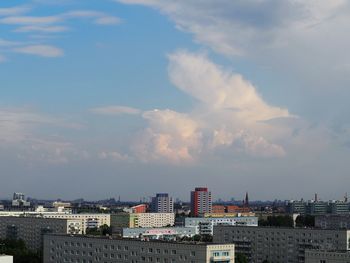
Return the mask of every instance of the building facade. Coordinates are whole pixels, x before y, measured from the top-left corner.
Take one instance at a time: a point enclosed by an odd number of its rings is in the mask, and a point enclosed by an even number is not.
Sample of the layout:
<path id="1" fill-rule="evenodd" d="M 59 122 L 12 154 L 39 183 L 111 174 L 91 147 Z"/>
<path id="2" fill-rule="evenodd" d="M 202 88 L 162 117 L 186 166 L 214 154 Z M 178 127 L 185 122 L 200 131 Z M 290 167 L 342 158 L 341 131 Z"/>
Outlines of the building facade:
<path id="1" fill-rule="evenodd" d="M 14 207 L 28 207 L 30 206 L 30 202 L 27 201 L 24 194 L 22 193 L 15 193 L 13 194 L 12 205 Z"/>
<path id="2" fill-rule="evenodd" d="M 146 227 L 148 228 L 173 226 L 175 222 L 175 213 L 118 213 L 111 215 L 111 225 L 113 233 L 121 233 L 122 228 L 133 228 Z"/>
<path id="3" fill-rule="evenodd" d="M 296 228 L 259 227 L 230 226 L 220 225 L 214 226 L 214 233 L 213 238 L 214 242 L 225 243 L 235 243 L 236 253 L 242 253 L 246 255 L 250 263 L 262 263 L 265 259 L 269 262 L 277 262 L 298 263 L 305 262 L 305 250 L 310 249 L 345 250 L 349 250 L 349 245 L 350 231 L 344 230 L 324 230 L 318 229 Z"/>
<path id="4" fill-rule="evenodd" d="M 85 214 L 75 214 L 68 212 L 52 212 L 42 211 L 27 211 L 26 212 L 20 211 L 0 211 L 0 218 L 5 216 L 5 217 L 9 216 L 16 217 L 31 217 L 46 218 L 59 219 L 76 220 L 80 220 L 81 228 L 83 234 L 85 234 L 87 228 L 98 228 L 104 225 L 110 226 L 110 214 L 97 213 Z"/>
<path id="5" fill-rule="evenodd" d="M 211 193 L 207 188 L 201 187 L 197 187 L 199 188 L 195 188 L 195 190 L 191 192 L 191 210 L 192 216 L 197 217 L 198 217 L 205 213 L 212 213 L 212 198 Z"/>
<path id="6" fill-rule="evenodd" d="M 316 216 L 315 219 L 315 227 L 325 229 L 350 229 L 350 215 L 323 215 L 321 216 Z"/>
<path id="7" fill-rule="evenodd" d="M 94 263 L 98 262 L 109 263 L 133 263 L 150 262 L 173 263 L 177 262 L 190 263 L 210 263 L 215 262 L 220 263 L 234 263 L 234 257 L 235 253 L 233 244 L 226 244 L 186 243 L 155 241 L 144 241 L 133 239 L 117 239 L 96 237 L 59 235 L 45 235 L 44 240 L 44 263 L 51 263 L 75 262 L 88 263 Z"/>
<path id="8" fill-rule="evenodd" d="M 13 263 L 13 256 L 4 255 L 0 255 L 0 263 Z"/>
<path id="9" fill-rule="evenodd" d="M 313 200 L 306 201 L 302 200 L 300 201 L 290 200 L 286 202 L 286 211 L 291 214 L 312 215 L 339 214 L 350 214 L 350 205 L 347 199 L 343 201 L 339 200 L 333 200 L 326 202 L 325 201 Z"/>
<path id="10" fill-rule="evenodd" d="M 172 197 L 168 197 L 170 196 L 166 193 L 157 193 L 155 197 L 152 197 L 152 200 L 150 208 L 151 208 L 151 212 L 156 213 L 173 213 L 174 211 L 174 206 Z"/>
<path id="11" fill-rule="evenodd" d="M 258 218 L 256 217 L 235 217 L 213 218 L 198 218 L 192 217 L 194 218 L 187 217 L 189 218 L 185 218 L 185 227 L 194 227 L 196 228 L 198 233 L 202 235 L 213 235 L 213 230 L 214 226 L 219 225 L 229 225 L 233 226 L 237 225 L 252 226 L 258 226 Z"/>
<path id="12" fill-rule="evenodd" d="M 121 235 L 125 238 L 143 238 L 156 239 L 171 240 L 175 240 L 178 238 L 188 237 L 192 237 L 197 234 L 198 234 L 197 229 L 196 227 L 165 227 L 161 228 L 123 228 L 123 235 Z"/>
<path id="13" fill-rule="evenodd" d="M 336 251 L 316 250 L 306 250 L 305 253 L 305 263 L 349 263 L 350 261 L 350 252 L 348 251 Z"/>
<path id="14" fill-rule="evenodd" d="M 24 241 L 29 249 L 36 250 L 40 249 L 42 246 L 42 239 L 44 234 L 49 233 L 74 234 L 81 234 L 82 232 L 80 222 L 79 220 L 56 219 L 52 219 L 29 217 L 0 217 L 0 239 L 20 239 Z"/>

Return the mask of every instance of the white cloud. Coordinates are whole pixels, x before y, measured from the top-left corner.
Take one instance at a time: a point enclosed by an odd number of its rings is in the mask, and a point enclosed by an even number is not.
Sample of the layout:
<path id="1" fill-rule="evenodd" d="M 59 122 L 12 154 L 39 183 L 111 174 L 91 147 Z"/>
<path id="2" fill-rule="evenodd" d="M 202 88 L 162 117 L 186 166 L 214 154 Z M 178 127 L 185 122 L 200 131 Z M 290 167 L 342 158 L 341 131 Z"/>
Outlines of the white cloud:
<path id="1" fill-rule="evenodd" d="M 53 46 L 47 45 L 28 45 L 30 46 L 25 46 L 14 49 L 15 52 L 32 55 L 35 55 L 45 57 L 60 57 L 64 55 L 64 51 L 61 49 Z"/>
<path id="2" fill-rule="evenodd" d="M 12 41 L 7 40 L 0 38 L 0 47 L 11 47 L 21 45 L 21 43 L 20 42 Z"/>
<path id="3" fill-rule="evenodd" d="M 212 153 L 222 151 L 229 152 L 234 156 L 241 155 L 257 157 L 283 157 L 286 153 L 282 145 L 269 141 L 277 140 L 290 132 L 290 128 L 280 127 L 273 125 L 272 119 L 292 117 L 286 109 L 272 106 L 266 103 L 258 94 L 254 86 L 239 75 L 226 70 L 210 61 L 204 54 L 192 53 L 180 51 L 169 55 L 169 76 L 174 85 L 197 100 L 192 111 L 186 114 L 168 110 L 157 110 L 145 112 L 143 116 L 148 122 L 148 126 L 137 138 L 133 146 L 133 150 L 137 157 L 144 161 L 169 161 L 173 163 L 190 162 L 199 160 L 203 157 Z"/>
<path id="4" fill-rule="evenodd" d="M 290 117 L 288 110 L 268 105 L 258 94 L 254 86 L 243 78 L 241 75 L 226 71 L 208 60 L 203 54 L 193 54 L 181 51 L 168 56 L 170 60 L 169 71 L 170 78 L 176 87 L 187 93 L 213 109 L 233 109 L 236 113 L 235 115 L 243 121 L 255 122 L 282 117 Z"/>
<path id="5" fill-rule="evenodd" d="M 23 26 L 18 28 L 13 31 L 16 32 L 34 32 L 49 33 L 53 33 L 64 32 L 69 30 L 69 28 L 65 26 L 39 26 L 31 25 L 29 26 Z"/>
<path id="6" fill-rule="evenodd" d="M 90 111 L 96 114 L 108 115 L 112 115 L 129 114 L 136 115 L 141 114 L 142 111 L 138 109 L 130 107 L 124 106 L 108 106 L 104 107 L 100 107 L 91 109 Z"/>
<path id="7" fill-rule="evenodd" d="M 2 24 L 19 25 L 47 25 L 55 23 L 63 21 L 61 20 L 63 19 L 59 16 L 41 16 L 43 17 L 35 16 L 11 16 L 0 19 L 0 23 Z"/>
<path id="8" fill-rule="evenodd" d="M 108 16 L 103 16 L 105 17 L 101 17 L 95 20 L 95 23 L 101 25 L 116 25 L 121 23 L 121 19 L 117 18 L 118 17 Z"/>
<path id="9" fill-rule="evenodd" d="M 31 10 L 32 9 L 28 6 L 17 6 L 13 7 L 5 8 L 0 8 L 0 16 L 10 16 L 19 15 L 27 12 Z"/>
<path id="10" fill-rule="evenodd" d="M 69 129 L 76 129 L 79 125 L 54 117 L 39 113 L 27 108 L 0 108 L 0 151 L 5 152 L 9 155 L 12 154 L 17 158 L 29 165 L 34 163 L 47 164 L 54 164 L 65 163 L 73 159 L 82 159 L 86 157 L 84 151 L 78 149 L 70 142 L 55 135 L 46 134 L 41 131 L 50 127 Z"/>
<path id="11" fill-rule="evenodd" d="M 142 161 L 169 161 L 174 163 L 183 162 L 193 162 L 200 151 L 201 145 L 201 133 L 195 120 L 184 114 L 169 110 L 154 110 L 143 113 L 143 117 L 148 121 L 149 126 L 140 134 L 132 146 L 134 154 Z"/>
<path id="12" fill-rule="evenodd" d="M 59 33 L 70 31 L 73 27 L 72 20 L 76 20 L 87 21 L 97 25 L 105 26 L 110 25 L 115 25 L 120 23 L 121 19 L 106 13 L 92 10 L 77 10 L 67 11 L 47 16 L 41 16 L 23 13 L 28 13 L 32 9 L 31 8 L 24 6 L 5 8 L 0 8 L 0 24 L 3 24 L 15 27 L 10 33 L 25 33 L 24 36 L 31 38 L 27 41 L 23 40 L 20 42 L 13 42 L 0 39 L 0 47 L 8 47 L 19 46 L 14 49 L 6 49 L 1 52 L 8 53 L 13 52 L 36 55 L 44 57 L 58 57 L 63 56 L 64 52 L 62 49 L 55 47 L 55 45 L 48 43 L 54 40 L 53 36 Z M 41 35 L 28 34 L 30 33 L 37 33 Z"/>

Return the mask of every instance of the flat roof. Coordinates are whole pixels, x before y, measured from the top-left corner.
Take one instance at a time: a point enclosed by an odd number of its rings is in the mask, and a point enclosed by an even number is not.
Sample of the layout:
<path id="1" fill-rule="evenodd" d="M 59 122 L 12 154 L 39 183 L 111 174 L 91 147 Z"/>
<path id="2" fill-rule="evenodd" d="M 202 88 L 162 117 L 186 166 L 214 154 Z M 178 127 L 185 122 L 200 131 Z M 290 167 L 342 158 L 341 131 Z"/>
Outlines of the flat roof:
<path id="1" fill-rule="evenodd" d="M 129 241 L 142 242 L 163 243 L 190 245 L 199 245 L 203 246 L 212 245 L 235 245 L 232 243 L 233 244 L 227 243 L 229 244 L 217 243 L 209 242 L 189 241 L 177 241 L 157 240 L 158 239 L 143 240 L 136 238 L 125 238 L 113 236 L 103 236 L 83 235 L 73 235 L 65 234 L 53 233 L 49 233 L 51 234 L 46 234 L 43 236 L 55 236 L 73 238 L 88 238 L 98 240 L 96 239 L 110 240 Z"/>

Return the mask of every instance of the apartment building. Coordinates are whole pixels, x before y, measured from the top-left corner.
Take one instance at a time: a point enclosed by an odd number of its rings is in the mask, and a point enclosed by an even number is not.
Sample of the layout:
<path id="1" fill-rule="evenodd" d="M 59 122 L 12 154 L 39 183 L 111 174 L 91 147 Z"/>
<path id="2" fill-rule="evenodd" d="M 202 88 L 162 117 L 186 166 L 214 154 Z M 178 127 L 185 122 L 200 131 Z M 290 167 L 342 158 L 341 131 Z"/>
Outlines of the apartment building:
<path id="1" fill-rule="evenodd" d="M 350 252 L 348 251 L 337 251 L 317 250 L 306 250 L 305 253 L 305 263 L 349 263 L 350 261 Z"/>
<path id="2" fill-rule="evenodd" d="M 330 215 L 316 216 L 315 219 L 315 227 L 325 229 L 350 229 L 350 216 L 349 214 L 347 215 Z"/>
<path id="3" fill-rule="evenodd" d="M 188 237 L 192 237 L 197 234 L 198 234 L 197 228 L 195 227 L 164 227 L 160 228 L 123 228 L 122 235 L 125 238 L 142 238 L 157 239 L 172 240 L 177 238 Z"/>
<path id="4" fill-rule="evenodd" d="M 111 215 L 109 214 L 98 213 L 86 214 L 69 214 L 49 213 L 44 213 L 41 215 L 45 218 L 67 219 L 76 220 L 80 220 L 82 227 L 83 234 L 85 234 L 87 228 L 98 228 L 101 226 L 105 225 L 110 226 L 110 221 Z"/>
<path id="5" fill-rule="evenodd" d="M 173 213 L 174 211 L 174 206 L 172 197 L 169 196 L 168 193 L 157 193 L 155 197 L 152 197 L 152 200 L 150 208 L 151 208 L 151 212 L 156 213 Z"/>
<path id="6" fill-rule="evenodd" d="M 258 218 L 256 217 L 229 217 L 215 218 L 217 217 L 212 218 L 206 217 L 207 218 L 189 217 L 185 219 L 185 227 L 194 227 L 196 228 L 198 233 L 202 235 L 213 235 L 213 227 L 217 225 L 230 225 L 232 226 L 237 225 L 254 226 L 258 226 Z"/>
<path id="7" fill-rule="evenodd" d="M 81 228 L 83 234 L 87 233 L 86 232 L 86 228 L 98 228 L 103 225 L 107 225 L 110 226 L 110 214 L 96 213 L 90 213 L 74 214 L 70 212 L 57 212 L 45 211 L 40 209 L 37 211 L 0 211 L 0 218 L 5 216 L 20 217 L 33 217 L 46 218 L 61 219 L 76 220 L 80 220 Z"/>
<path id="8" fill-rule="evenodd" d="M 208 191 L 208 188 L 204 187 L 198 187 L 193 191 L 191 191 L 191 212 L 192 216 L 196 217 L 200 216 L 205 213 L 212 213 L 212 196 L 210 191 Z"/>
<path id="9" fill-rule="evenodd" d="M 21 239 L 26 243 L 27 247 L 33 250 L 39 250 L 42 246 L 42 238 L 45 233 L 77 234 L 81 234 L 82 232 L 81 225 L 79 220 L 63 219 L 49 219 L 45 218 L 25 217 L 0 217 L 0 239 Z"/>
<path id="10" fill-rule="evenodd" d="M 57 235 L 48 234 L 44 238 L 44 263 L 51 263 L 71 262 L 92 263 L 100 262 L 107 263 L 123 262 L 128 263 L 154 262 L 155 263 L 173 263 L 177 262 L 190 263 L 210 263 L 215 262 L 230 263 L 234 263 L 234 244 L 185 243 L 158 241 L 143 241 L 135 239 L 115 239 L 103 237 Z"/>
<path id="11" fill-rule="evenodd" d="M 295 263 L 305 262 L 305 249 L 312 249 L 341 250 L 349 250 L 349 245 L 350 231 L 344 230 L 327 230 L 319 229 L 297 228 L 258 227 L 218 225 L 214 227 L 213 241 L 217 243 L 235 243 L 236 253 L 244 253 L 248 258 L 250 263 L 261 263 L 265 260 L 272 262 Z"/>
<path id="12" fill-rule="evenodd" d="M 112 230 L 116 233 L 120 233 L 122 228 L 127 228 L 150 227 L 160 227 L 173 226 L 175 221 L 175 213 L 118 213 L 111 215 L 111 221 L 110 219 Z"/>

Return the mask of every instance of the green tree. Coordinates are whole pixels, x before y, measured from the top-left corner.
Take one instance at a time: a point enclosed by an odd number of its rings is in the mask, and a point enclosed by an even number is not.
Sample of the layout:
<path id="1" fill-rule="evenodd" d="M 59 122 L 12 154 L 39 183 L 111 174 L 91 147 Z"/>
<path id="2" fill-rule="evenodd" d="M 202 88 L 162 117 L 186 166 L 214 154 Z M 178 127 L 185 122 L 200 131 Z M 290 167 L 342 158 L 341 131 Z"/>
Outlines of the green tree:
<path id="1" fill-rule="evenodd" d="M 303 215 L 305 216 L 299 215 L 296 219 L 296 226 L 299 227 L 314 227 L 315 225 L 315 216 L 309 215 Z"/>
<path id="2" fill-rule="evenodd" d="M 41 253 L 29 250 L 26 246 L 23 240 L 3 239 L 5 240 L 0 240 L 0 254 L 4 254 L 11 255 L 14 257 L 14 263 L 40 263 L 42 262 Z"/>
<path id="3" fill-rule="evenodd" d="M 261 226 L 266 226 L 285 227 L 293 227 L 293 219 L 292 217 L 288 215 L 283 215 L 285 216 L 268 216 L 267 219 L 260 219 L 258 224 Z"/>
<path id="4" fill-rule="evenodd" d="M 247 259 L 246 255 L 245 255 L 241 253 L 236 253 L 235 256 L 235 262 L 238 263 L 248 263 L 248 259 Z"/>

